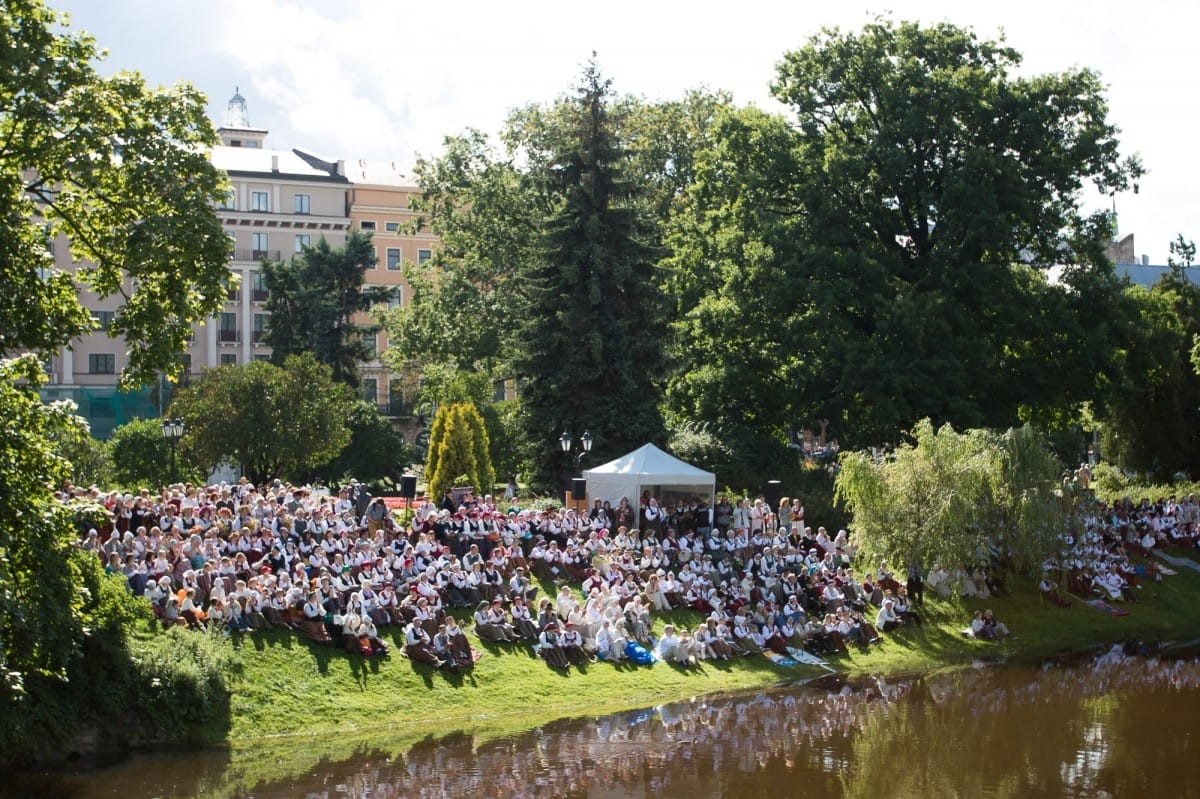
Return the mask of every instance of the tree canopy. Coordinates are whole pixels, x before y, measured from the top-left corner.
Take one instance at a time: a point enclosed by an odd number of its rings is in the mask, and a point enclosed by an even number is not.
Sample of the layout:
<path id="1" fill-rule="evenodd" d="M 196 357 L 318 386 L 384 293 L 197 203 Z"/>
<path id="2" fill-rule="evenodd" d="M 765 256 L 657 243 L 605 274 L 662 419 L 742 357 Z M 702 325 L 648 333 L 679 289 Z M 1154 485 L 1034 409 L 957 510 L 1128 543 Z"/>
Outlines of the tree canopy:
<path id="1" fill-rule="evenodd" d="M 292 355 L 309 352 L 332 369 L 333 379 L 354 387 L 359 384 L 359 364 L 371 359 L 370 337 L 380 328 L 376 325 L 355 325 L 353 317 L 391 299 L 395 289 L 383 286 L 365 286 L 365 273 L 377 260 L 370 234 L 354 231 L 341 248 L 333 248 L 324 237 L 288 262 L 266 263 L 262 271 L 269 294 L 266 304 L 270 317 L 264 343 L 272 348 L 272 362 L 280 366 Z"/>
<path id="2" fill-rule="evenodd" d="M 936 430 L 928 418 L 912 428 L 911 440 L 880 458 L 867 451 L 845 452 L 835 484 L 836 495 L 853 515 L 851 530 L 868 563 L 887 562 L 899 570 L 914 561 L 928 567 L 939 562 L 946 567 L 988 565 L 997 569 L 1027 572 L 1060 548 L 1069 508 L 1056 493 L 1061 466 L 1036 432 L 1028 426 L 999 433 L 977 429 L 959 433 L 947 424 Z"/>
<path id="3" fill-rule="evenodd" d="M 151 382 L 161 372 L 174 375 L 193 324 L 214 316 L 224 305 L 229 243 L 213 210 L 225 193 L 226 179 L 209 161 L 208 148 L 218 142 L 202 95 L 188 84 L 150 90 L 138 74 L 125 72 L 102 78 L 94 68 L 100 54 L 92 37 L 65 29 L 62 16 L 35 0 L 17 0 L 0 6 L 0 214 L 0 355 L 25 350 L 48 354 L 95 327 L 78 297 L 83 288 L 100 298 L 119 297 L 120 303 L 108 334 L 123 337 L 130 357 L 121 379 L 130 388 Z M 66 246 L 77 261 L 74 274 L 56 271 L 53 248 Z"/>
<path id="4" fill-rule="evenodd" d="M 1181 235 L 1170 246 L 1169 270 L 1153 287 L 1129 286 L 1125 295 L 1131 310 L 1121 318 L 1123 337 L 1115 353 L 1122 371 L 1105 401 L 1096 403 L 1101 435 L 1101 449 L 1107 460 L 1166 481 L 1177 472 L 1200 473 L 1200 375 L 1194 362 L 1196 342 L 1200 339 L 1200 288 L 1187 276 L 1195 255 L 1195 246 Z"/>
<path id="5" fill-rule="evenodd" d="M 1085 69 L 1026 78 L 1013 75 L 1021 57 L 1013 50 L 951 25 L 923 26 L 881 19 L 852 34 L 828 29 L 782 59 L 772 90 L 790 109 L 790 119 L 749 108 L 727 113 L 717 122 L 716 143 L 700 160 L 696 182 L 672 223 L 669 295 L 677 299 L 678 366 L 668 391 L 672 413 L 683 418 L 733 418 L 750 431 L 798 428 L 831 418 L 833 434 L 850 443 L 894 443 L 915 420 L 926 416 L 962 426 L 1000 426 L 1055 415 L 1092 397 L 1115 370 L 1110 358 L 1118 324 L 1107 311 L 1119 302 L 1120 287 L 1101 251 L 1112 229 L 1107 214 L 1081 211 L 1081 192 L 1090 184 L 1106 194 L 1131 188 L 1142 171 L 1137 160 L 1120 158 L 1098 75 Z M 1066 266 L 1051 280 L 1049 268 Z"/>
<path id="6" fill-rule="evenodd" d="M 213 368 L 178 392 L 168 412 L 185 420 L 186 432 L 180 447 L 192 453 L 196 460 L 213 468 L 225 460 L 240 464 L 243 473 L 257 484 L 272 478 L 303 478 L 314 468 L 336 458 L 352 438 L 347 422 L 358 402 L 350 386 L 334 381 L 331 368 L 318 362 L 311 353 L 289 356 L 280 367 L 264 361 Z"/>

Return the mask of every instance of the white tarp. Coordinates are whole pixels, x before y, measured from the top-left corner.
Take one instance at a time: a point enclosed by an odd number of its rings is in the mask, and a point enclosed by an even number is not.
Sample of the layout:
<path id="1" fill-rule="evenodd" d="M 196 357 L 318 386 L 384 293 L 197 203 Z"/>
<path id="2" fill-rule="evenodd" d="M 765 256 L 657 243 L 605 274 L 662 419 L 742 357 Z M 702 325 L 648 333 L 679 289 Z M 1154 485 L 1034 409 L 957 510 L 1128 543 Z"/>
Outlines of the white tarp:
<path id="1" fill-rule="evenodd" d="M 664 502 L 676 498 L 700 497 L 706 501 L 709 508 L 713 506 L 715 486 L 715 475 L 685 462 L 648 443 L 640 448 L 605 464 L 583 471 L 589 504 L 594 500 L 610 501 L 615 508 L 622 497 L 627 497 L 632 505 L 639 508 L 642 492 L 647 491 Z"/>

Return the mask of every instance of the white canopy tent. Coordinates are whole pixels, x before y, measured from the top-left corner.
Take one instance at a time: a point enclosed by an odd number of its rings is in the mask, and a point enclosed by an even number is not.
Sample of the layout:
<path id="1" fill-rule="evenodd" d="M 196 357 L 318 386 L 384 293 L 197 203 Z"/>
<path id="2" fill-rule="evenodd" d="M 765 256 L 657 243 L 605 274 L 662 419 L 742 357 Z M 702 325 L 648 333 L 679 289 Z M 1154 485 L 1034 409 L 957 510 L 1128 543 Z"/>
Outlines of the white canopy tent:
<path id="1" fill-rule="evenodd" d="M 677 498 L 699 497 L 704 499 L 709 507 L 713 507 L 715 487 L 715 475 L 685 462 L 648 443 L 640 448 L 609 462 L 583 472 L 589 500 L 610 501 L 615 508 L 622 497 L 627 497 L 632 505 L 640 510 L 641 492 L 646 491 L 663 502 Z"/>

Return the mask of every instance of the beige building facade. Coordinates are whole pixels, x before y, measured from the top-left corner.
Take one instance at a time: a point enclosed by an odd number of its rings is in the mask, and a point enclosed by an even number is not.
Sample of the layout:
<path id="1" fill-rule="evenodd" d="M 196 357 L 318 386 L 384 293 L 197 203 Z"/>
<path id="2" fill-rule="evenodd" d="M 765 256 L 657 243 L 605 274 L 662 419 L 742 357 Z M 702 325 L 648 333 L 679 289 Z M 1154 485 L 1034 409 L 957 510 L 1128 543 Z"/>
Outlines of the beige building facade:
<path id="1" fill-rule="evenodd" d="M 244 98 L 236 92 L 228 105 L 225 123 L 217 130 L 223 144 L 212 149 L 212 162 L 229 176 L 230 192 L 216 211 L 232 244 L 228 297 L 222 313 L 195 328 L 184 361 L 183 383 L 213 367 L 270 358 L 270 349 L 262 343 L 270 319 L 265 306 L 268 298 L 261 262 L 286 260 L 323 238 L 338 248 L 353 229 L 373 232 L 379 264 L 367 274 L 367 284 L 396 287 L 395 304 L 404 302 L 410 292 L 402 276 L 403 260 L 418 262 L 429 259 L 437 243 L 431 234 L 409 234 L 414 215 L 409 205 L 418 188 L 393 162 L 330 161 L 300 149 L 283 150 L 267 147 L 267 130 L 250 126 Z M 117 299 L 102 301 L 85 294 L 81 298 L 98 323 L 98 330 L 64 348 L 46 364 L 50 385 L 42 392 L 45 400 L 73 398 L 99 438 L 108 436 L 114 428 L 136 416 L 148 417 L 161 412 L 170 392 L 162 386 L 146 387 L 139 395 L 116 392 L 116 381 L 127 360 L 122 340 L 109 337 L 104 331 L 117 309 Z M 385 333 L 378 333 L 374 358 L 363 366 L 363 395 L 388 416 L 408 415 L 416 381 L 394 378 L 378 357 L 387 347 Z M 53 244 L 57 266 L 70 272 L 74 267 L 65 238 Z"/>

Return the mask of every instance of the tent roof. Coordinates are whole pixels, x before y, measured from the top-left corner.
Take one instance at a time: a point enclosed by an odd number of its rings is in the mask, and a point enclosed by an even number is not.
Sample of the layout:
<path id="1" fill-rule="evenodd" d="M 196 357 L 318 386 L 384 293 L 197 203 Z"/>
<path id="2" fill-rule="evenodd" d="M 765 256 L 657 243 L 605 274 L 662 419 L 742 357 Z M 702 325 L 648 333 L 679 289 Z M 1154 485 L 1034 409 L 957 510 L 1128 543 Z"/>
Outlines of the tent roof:
<path id="1" fill-rule="evenodd" d="M 613 475 L 640 476 L 646 478 L 653 478 L 654 483 L 666 485 L 714 485 L 715 475 L 685 462 L 669 454 L 652 444 L 648 443 L 640 448 L 618 458 L 589 470 L 583 472 L 584 479 L 592 480 L 592 476 Z"/>

